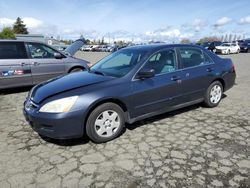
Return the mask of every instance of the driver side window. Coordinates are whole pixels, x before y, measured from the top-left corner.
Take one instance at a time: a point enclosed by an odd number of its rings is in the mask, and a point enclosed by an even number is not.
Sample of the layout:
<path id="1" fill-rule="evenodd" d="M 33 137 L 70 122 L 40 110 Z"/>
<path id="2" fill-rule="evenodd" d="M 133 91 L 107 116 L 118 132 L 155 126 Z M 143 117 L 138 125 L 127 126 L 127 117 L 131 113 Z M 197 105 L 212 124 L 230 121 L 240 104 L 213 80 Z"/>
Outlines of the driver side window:
<path id="1" fill-rule="evenodd" d="M 29 43 L 28 46 L 30 53 L 31 57 L 35 59 L 43 59 L 54 58 L 54 53 L 58 53 L 56 51 L 42 44 L 34 43 Z"/>
<path id="2" fill-rule="evenodd" d="M 175 50 L 171 49 L 167 49 L 156 53 L 150 57 L 149 61 L 148 61 L 143 69 L 153 69 L 155 70 L 155 74 L 161 74 L 175 71 L 176 69 L 176 57 Z"/>

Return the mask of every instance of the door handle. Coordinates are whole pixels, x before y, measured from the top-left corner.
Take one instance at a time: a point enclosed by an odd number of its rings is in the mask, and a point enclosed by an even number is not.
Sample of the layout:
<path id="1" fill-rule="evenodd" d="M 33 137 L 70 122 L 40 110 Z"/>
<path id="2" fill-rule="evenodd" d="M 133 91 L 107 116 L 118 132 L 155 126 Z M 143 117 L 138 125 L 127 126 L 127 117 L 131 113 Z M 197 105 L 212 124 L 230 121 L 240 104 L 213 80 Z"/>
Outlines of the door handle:
<path id="1" fill-rule="evenodd" d="M 207 68 L 206 71 L 208 72 L 212 72 L 214 70 L 211 68 Z"/>
<path id="2" fill-rule="evenodd" d="M 172 82 L 173 81 L 177 81 L 181 79 L 181 77 L 179 76 L 175 76 L 171 77 Z"/>
<path id="3" fill-rule="evenodd" d="M 34 62 L 33 61 L 32 65 L 36 66 L 40 64 L 38 62 Z"/>
<path id="4" fill-rule="evenodd" d="M 26 66 L 27 65 L 24 61 L 23 63 L 22 61 L 21 66 Z"/>

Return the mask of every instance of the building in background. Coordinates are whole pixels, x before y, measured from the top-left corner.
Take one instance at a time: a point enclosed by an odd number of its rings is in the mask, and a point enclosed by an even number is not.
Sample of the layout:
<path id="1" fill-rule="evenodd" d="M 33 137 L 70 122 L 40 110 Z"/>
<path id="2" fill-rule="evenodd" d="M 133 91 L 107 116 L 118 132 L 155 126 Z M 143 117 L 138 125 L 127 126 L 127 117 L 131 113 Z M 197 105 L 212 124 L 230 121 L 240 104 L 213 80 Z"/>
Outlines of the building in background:
<path id="1" fill-rule="evenodd" d="M 52 37 L 48 37 L 41 34 L 17 34 L 15 35 L 17 40 L 23 40 L 36 41 L 44 43 L 52 46 L 61 45 L 65 45 L 64 43 L 59 40 L 55 39 Z"/>

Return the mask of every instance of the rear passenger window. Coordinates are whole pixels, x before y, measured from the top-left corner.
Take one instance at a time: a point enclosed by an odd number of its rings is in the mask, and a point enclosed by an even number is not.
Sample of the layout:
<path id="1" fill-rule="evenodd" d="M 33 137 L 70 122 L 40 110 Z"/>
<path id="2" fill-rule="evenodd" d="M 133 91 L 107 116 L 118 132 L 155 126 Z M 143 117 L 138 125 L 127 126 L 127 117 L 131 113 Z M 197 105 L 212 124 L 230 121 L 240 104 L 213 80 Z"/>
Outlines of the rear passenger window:
<path id="1" fill-rule="evenodd" d="M 27 57 L 27 56 L 24 44 L 20 42 L 0 42 L 0 59 L 26 59 Z"/>
<path id="2" fill-rule="evenodd" d="M 208 56 L 203 54 L 201 50 L 197 49 L 189 48 L 181 48 L 180 51 L 182 66 L 183 68 L 187 68 L 191 67 L 198 66 L 206 64 L 212 63 L 212 61 Z"/>

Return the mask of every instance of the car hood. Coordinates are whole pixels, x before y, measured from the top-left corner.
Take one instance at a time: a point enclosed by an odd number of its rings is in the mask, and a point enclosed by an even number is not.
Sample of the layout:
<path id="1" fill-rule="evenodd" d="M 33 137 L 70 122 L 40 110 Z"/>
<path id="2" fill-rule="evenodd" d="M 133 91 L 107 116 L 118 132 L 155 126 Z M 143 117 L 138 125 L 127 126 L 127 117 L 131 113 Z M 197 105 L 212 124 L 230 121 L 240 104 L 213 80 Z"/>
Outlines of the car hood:
<path id="1" fill-rule="evenodd" d="M 111 77 L 99 75 L 91 73 L 85 71 L 83 72 L 69 74 L 65 76 L 56 78 L 42 83 L 34 87 L 31 92 L 30 95 L 31 100 L 37 104 L 41 103 L 42 101 L 51 96 L 71 90 L 78 88 L 95 84 L 113 79 L 115 77 Z"/>
<path id="2" fill-rule="evenodd" d="M 70 45 L 64 50 L 66 53 L 71 55 L 72 57 L 85 43 L 85 39 L 81 38 L 83 39 L 79 39 L 74 42 Z"/>

